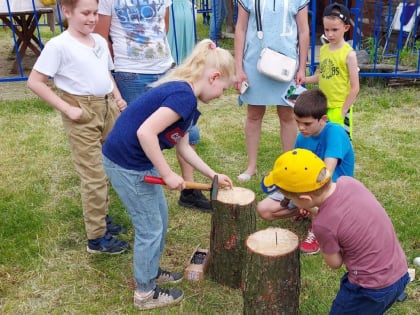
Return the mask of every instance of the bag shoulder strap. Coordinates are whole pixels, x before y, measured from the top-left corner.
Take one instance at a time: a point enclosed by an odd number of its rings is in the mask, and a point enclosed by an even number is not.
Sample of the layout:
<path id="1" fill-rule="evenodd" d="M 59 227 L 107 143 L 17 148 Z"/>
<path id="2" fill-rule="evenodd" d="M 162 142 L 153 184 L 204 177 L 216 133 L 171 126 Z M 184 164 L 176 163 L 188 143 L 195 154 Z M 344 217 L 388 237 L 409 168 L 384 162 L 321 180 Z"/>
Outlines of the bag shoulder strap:
<path id="1" fill-rule="evenodd" d="M 260 40 L 263 39 L 262 23 L 261 19 L 261 15 L 260 0 L 255 0 L 254 5 L 255 5 L 256 19 L 257 32 L 257 36 Z"/>

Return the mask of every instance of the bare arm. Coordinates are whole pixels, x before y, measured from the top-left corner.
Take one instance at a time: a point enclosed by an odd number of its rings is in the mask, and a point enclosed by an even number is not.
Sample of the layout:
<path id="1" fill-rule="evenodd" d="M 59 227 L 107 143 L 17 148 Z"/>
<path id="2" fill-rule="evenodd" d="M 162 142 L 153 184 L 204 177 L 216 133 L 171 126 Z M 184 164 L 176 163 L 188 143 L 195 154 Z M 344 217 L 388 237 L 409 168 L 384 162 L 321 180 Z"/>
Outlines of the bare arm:
<path id="1" fill-rule="evenodd" d="M 159 145 L 158 134 L 166 128 L 180 119 L 180 116 L 174 111 L 167 107 L 161 107 L 146 119 L 137 131 L 137 136 L 142 147 L 145 153 L 164 180 L 170 189 L 182 189 L 183 184 L 184 182 L 182 178 L 172 171 L 163 154 Z"/>
<path id="2" fill-rule="evenodd" d="M 306 77 L 302 80 L 302 84 L 317 84 L 319 81 L 319 73 L 317 72 L 315 73 L 311 76 Z"/>
<path id="3" fill-rule="evenodd" d="M 226 186 L 232 186 L 232 180 L 227 176 L 223 174 L 217 173 L 204 162 L 194 149 L 189 143 L 189 137 L 184 137 L 177 143 L 176 148 L 178 153 L 186 162 L 192 166 L 202 174 L 207 177 L 211 179 L 217 174 L 219 185 Z"/>
<path id="4" fill-rule="evenodd" d="M 241 5 L 239 5 L 238 10 L 238 14 L 237 23 L 235 28 L 234 45 L 234 51 L 236 70 L 237 75 L 236 90 L 240 91 L 242 81 L 247 81 L 247 77 L 243 70 L 243 55 L 246 37 L 249 15 Z"/>
<path id="5" fill-rule="evenodd" d="M 159 145 L 158 134 L 181 118 L 175 111 L 167 107 L 161 107 L 148 118 L 140 127 L 137 131 L 137 136 L 142 147 L 147 156 L 153 164 L 169 188 L 174 189 L 181 190 L 185 188 L 184 179 L 173 171 L 172 170 L 164 157 Z M 195 151 L 189 144 L 188 137 L 182 137 L 176 146 L 177 151 L 185 160 L 204 175 L 212 179 L 216 173 L 199 157 Z M 220 182 L 230 186 L 233 184 L 227 176 L 218 173 Z"/>
<path id="6" fill-rule="evenodd" d="M 66 102 L 57 95 L 54 92 L 47 84 L 48 76 L 45 75 L 35 70 L 32 70 L 28 78 L 27 84 L 28 88 L 44 101 L 64 114 L 70 119 L 75 121 L 79 120 L 82 114 L 82 109 L 78 107 L 72 106 Z"/>
<path id="7" fill-rule="evenodd" d="M 209 178 L 213 178 L 216 173 L 200 158 L 196 152 L 189 144 L 189 139 L 186 137 L 184 137 L 176 145 L 177 151 L 184 159 L 185 161 L 205 176 Z"/>
<path id="8" fill-rule="evenodd" d="M 297 25 L 298 31 L 298 36 L 299 42 L 298 40 L 299 52 L 299 68 L 296 75 L 296 84 L 299 85 L 304 83 L 304 79 L 306 74 L 306 65 L 309 47 L 309 36 L 310 30 L 309 32 L 308 15 L 308 7 L 306 6 L 297 13 L 296 18 Z"/>
<path id="9" fill-rule="evenodd" d="M 328 254 L 322 253 L 324 259 L 328 266 L 332 268 L 332 269 L 336 269 L 340 268 L 343 263 L 343 261 L 342 256 L 340 252 L 333 254 Z"/>
<path id="10" fill-rule="evenodd" d="M 273 220 L 276 219 L 283 219 L 297 216 L 299 213 L 300 212 L 299 208 L 296 207 L 292 209 L 290 209 L 286 207 L 279 207 L 279 208 L 271 213 Z"/>
<path id="11" fill-rule="evenodd" d="M 170 7 L 166 8 L 165 13 L 165 28 L 166 34 L 168 33 L 169 29 L 169 8 Z"/>
<path id="12" fill-rule="evenodd" d="M 359 82 L 359 71 L 357 59 L 355 51 L 351 51 L 348 55 L 346 60 L 349 73 L 350 83 L 350 91 L 343 105 L 342 110 L 342 116 L 344 117 L 346 113 L 347 113 L 351 106 L 355 101 L 360 89 Z"/>
<path id="13" fill-rule="evenodd" d="M 114 78 L 110 72 L 110 77 L 113 84 L 113 89 L 112 93 L 116 104 L 119 109 L 121 112 L 127 107 L 127 103 L 126 102 L 122 97 L 122 96 L 114 79 Z"/>
<path id="14" fill-rule="evenodd" d="M 98 22 L 94 30 L 95 33 L 97 33 L 107 40 L 108 46 L 110 52 L 112 57 L 114 56 L 113 53 L 112 43 L 110 37 L 111 17 L 112 16 L 99 14 L 98 16 L 99 18 Z"/>
<path id="15" fill-rule="evenodd" d="M 328 170 L 333 174 L 337 165 L 338 161 L 336 158 L 326 158 L 325 157 L 324 162 Z"/>
<path id="16" fill-rule="evenodd" d="M 107 41 L 109 50 L 112 58 L 114 57 L 113 52 L 112 43 L 110 38 L 111 16 L 99 14 L 98 16 L 99 18 L 98 22 L 95 28 L 94 32 L 100 35 Z M 110 76 L 114 87 L 112 93 L 114 97 L 116 103 L 121 112 L 127 107 L 127 103 L 125 101 L 122 97 L 115 81 L 111 73 Z"/>

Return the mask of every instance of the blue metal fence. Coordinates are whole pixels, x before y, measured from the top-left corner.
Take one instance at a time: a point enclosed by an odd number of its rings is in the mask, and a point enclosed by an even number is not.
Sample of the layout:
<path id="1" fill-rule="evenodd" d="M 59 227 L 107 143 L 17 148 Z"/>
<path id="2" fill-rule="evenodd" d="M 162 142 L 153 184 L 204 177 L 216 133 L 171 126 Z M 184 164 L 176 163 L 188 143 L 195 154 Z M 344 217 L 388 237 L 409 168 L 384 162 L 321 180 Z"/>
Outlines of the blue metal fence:
<path id="1" fill-rule="evenodd" d="M 382 0 L 348 0 L 343 2 L 351 9 L 352 25 L 351 31 L 348 35 L 354 49 L 366 58 L 365 62 L 358 62 L 361 69 L 359 75 L 363 77 L 387 77 L 420 78 L 420 40 L 418 36 L 418 32 L 420 17 L 420 7 L 419 0 L 386 1 Z M 308 61 L 308 69 L 311 74 L 315 71 L 318 65 L 317 52 L 321 44 L 319 38 L 322 33 L 322 23 L 319 19 L 326 1 L 311 0 L 309 8 L 309 13 L 311 34 L 310 51 Z M 4 77 L 0 77 L 0 82 L 26 80 L 27 78 L 22 66 L 21 57 L 18 52 L 21 39 L 16 35 L 21 26 L 13 18 L 14 12 L 8 0 L 3 0 L 7 7 L 0 14 L 2 25 L 7 26 L 4 22 L 6 18 L 14 22 L 9 26 L 16 56 L 16 62 L 18 66 L 18 73 Z M 192 0 L 196 15 L 202 14 L 204 23 L 208 25 L 210 21 L 210 15 L 213 14 L 214 0 Z M 36 39 L 41 50 L 45 41 L 41 37 L 40 26 L 45 25 L 45 20 L 35 15 L 36 28 L 33 35 Z M 57 27 L 62 31 L 61 17 L 58 15 Z M 412 17 L 409 31 L 407 31 L 406 26 L 410 17 Z M 37 11 L 34 0 L 30 0 L 33 5 L 33 11 Z M 233 0 L 235 9 L 237 6 L 237 0 Z M 402 10 L 397 12 L 398 4 Z"/>
<path id="2" fill-rule="evenodd" d="M 386 1 L 380 0 L 370 1 L 368 6 L 366 0 L 357 0 L 354 8 L 349 11 L 354 15 L 353 40 L 353 48 L 357 51 L 367 52 L 369 62 L 367 65 L 361 64 L 361 69 L 360 76 L 381 77 L 391 77 L 420 78 L 420 41 L 419 36 L 420 5 L 419 0 Z"/>
<path id="3" fill-rule="evenodd" d="M 22 60 L 26 55 L 26 50 L 31 49 L 36 56 L 43 49 L 45 41 L 42 37 L 41 26 L 57 27 L 61 31 L 63 31 L 60 12 L 58 5 L 52 6 L 44 6 L 34 0 L 0 0 L 0 24 L 7 32 L 11 34 L 11 40 L 13 44 L 12 52 L 15 57 L 10 72 L 7 76 L 1 75 L 0 82 L 15 81 L 22 81 L 27 79 L 22 62 Z"/>

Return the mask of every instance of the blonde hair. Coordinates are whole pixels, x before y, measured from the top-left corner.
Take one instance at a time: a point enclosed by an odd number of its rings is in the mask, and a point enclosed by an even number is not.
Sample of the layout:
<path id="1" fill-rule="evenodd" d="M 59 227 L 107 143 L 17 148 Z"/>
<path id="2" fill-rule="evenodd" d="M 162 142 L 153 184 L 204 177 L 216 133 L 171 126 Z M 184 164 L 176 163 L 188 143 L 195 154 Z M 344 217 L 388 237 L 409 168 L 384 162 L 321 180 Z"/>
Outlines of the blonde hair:
<path id="1" fill-rule="evenodd" d="M 79 0 L 58 0 L 59 5 L 62 6 L 66 6 L 70 9 L 73 10 L 78 4 Z M 99 3 L 99 0 L 96 0 L 97 3 Z"/>
<path id="2" fill-rule="evenodd" d="M 221 77 L 229 78 L 234 83 L 236 72 L 235 67 L 235 62 L 231 53 L 223 48 L 217 47 L 214 42 L 209 39 L 204 39 L 197 44 L 189 56 L 181 64 L 170 71 L 167 74 L 157 81 L 151 84 L 150 86 L 154 87 L 169 81 L 185 81 L 189 83 L 193 83 L 199 80 L 202 76 L 205 69 L 209 68 L 213 68 L 221 72 Z"/>

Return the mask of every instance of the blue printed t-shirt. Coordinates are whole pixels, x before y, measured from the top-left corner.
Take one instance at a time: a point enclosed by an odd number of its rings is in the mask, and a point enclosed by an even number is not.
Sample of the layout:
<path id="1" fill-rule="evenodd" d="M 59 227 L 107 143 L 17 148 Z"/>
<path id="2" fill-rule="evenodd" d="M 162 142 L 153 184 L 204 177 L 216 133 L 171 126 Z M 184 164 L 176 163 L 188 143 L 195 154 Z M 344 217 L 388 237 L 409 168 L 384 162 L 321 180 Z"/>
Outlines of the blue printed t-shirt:
<path id="1" fill-rule="evenodd" d="M 338 160 L 332 179 L 334 183 L 340 176 L 354 176 L 354 165 L 355 161 L 353 148 L 349 138 L 343 127 L 335 123 L 327 122 L 321 132 L 316 136 L 305 137 L 300 133 L 298 134 L 295 145 L 295 148 L 303 148 L 311 151 L 323 160 L 326 158 L 334 158 Z"/>
<path id="2" fill-rule="evenodd" d="M 117 120 L 112 130 L 109 134 L 103 147 L 103 153 L 107 158 L 123 168 L 140 171 L 148 170 L 154 167 L 140 145 L 137 135 L 137 130 L 148 117 L 161 107 L 168 107 L 180 115 L 181 119 L 168 127 L 158 135 L 159 143 L 161 150 L 168 149 L 174 147 L 180 138 L 184 136 L 197 121 L 201 113 L 197 110 L 197 100 L 189 84 L 181 81 L 166 83 L 151 89 L 132 102 L 121 114 Z"/>

